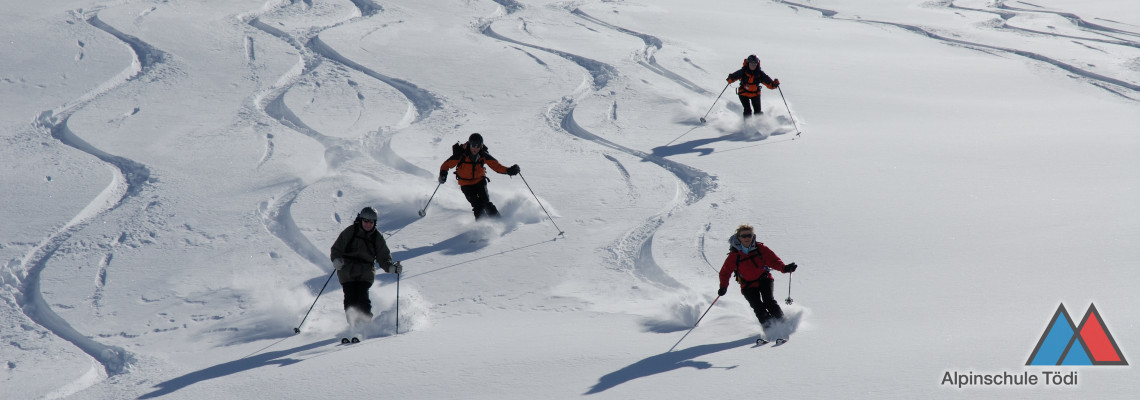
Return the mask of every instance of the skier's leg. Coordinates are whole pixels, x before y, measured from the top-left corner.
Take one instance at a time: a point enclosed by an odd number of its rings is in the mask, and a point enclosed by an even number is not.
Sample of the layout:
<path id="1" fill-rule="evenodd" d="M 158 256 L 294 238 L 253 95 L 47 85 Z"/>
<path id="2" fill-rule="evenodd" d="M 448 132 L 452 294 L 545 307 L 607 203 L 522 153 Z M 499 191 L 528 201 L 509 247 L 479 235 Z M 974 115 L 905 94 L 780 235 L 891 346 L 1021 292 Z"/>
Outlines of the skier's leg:
<path id="1" fill-rule="evenodd" d="M 774 297 L 773 292 L 773 286 L 774 284 L 772 279 L 763 279 L 760 283 L 759 292 L 762 298 L 764 308 L 772 318 L 778 319 L 782 319 L 784 314 L 778 302 Z"/>
<path id="2" fill-rule="evenodd" d="M 762 296 L 759 287 L 748 287 L 741 289 L 741 293 L 749 303 L 753 310 L 755 315 L 760 323 L 764 325 L 772 318 L 764 304 Z"/>
<path id="3" fill-rule="evenodd" d="M 758 95 L 754 97 L 751 97 L 750 99 L 753 111 L 754 109 L 754 114 L 763 114 L 763 112 L 761 106 L 761 97 Z"/>
<path id="4" fill-rule="evenodd" d="M 476 184 L 461 186 L 461 190 L 472 207 L 473 213 L 476 219 L 481 218 L 484 213 L 484 206 L 485 200 L 480 194 L 485 191 L 485 182 L 481 182 Z"/>
<path id="5" fill-rule="evenodd" d="M 498 217 L 499 215 L 497 208 L 489 199 L 489 194 L 487 190 L 487 180 L 483 180 L 485 181 L 479 183 L 480 189 L 478 195 L 481 200 L 483 209 L 485 216 Z"/>
<path id="6" fill-rule="evenodd" d="M 753 112 L 751 105 L 751 101 L 747 96 L 740 95 L 739 98 L 743 108 L 743 117 L 746 119 L 752 116 Z"/>
<path id="7" fill-rule="evenodd" d="M 369 298 L 368 291 L 372 284 L 371 282 L 357 282 L 347 282 L 342 285 L 345 297 L 344 302 L 344 306 L 350 325 L 354 325 L 358 321 L 353 321 L 352 315 L 355 313 L 362 319 L 371 319 L 371 303 Z"/>

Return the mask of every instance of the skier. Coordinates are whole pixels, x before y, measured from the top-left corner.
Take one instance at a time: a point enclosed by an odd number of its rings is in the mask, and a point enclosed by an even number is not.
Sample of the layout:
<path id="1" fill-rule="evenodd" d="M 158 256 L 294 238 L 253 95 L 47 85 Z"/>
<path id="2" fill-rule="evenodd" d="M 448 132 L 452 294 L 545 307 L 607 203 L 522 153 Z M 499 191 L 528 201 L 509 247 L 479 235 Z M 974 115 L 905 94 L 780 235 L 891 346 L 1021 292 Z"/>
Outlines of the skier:
<path id="1" fill-rule="evenodd" d="M 749 303 L 762 326 L 767 329 L 774 320 L 782 320 L 783 312 L 773 294 L 773 279 L 770 273 L 772 269 L 785 273 L 794 272 L 797 268 L 795 262 L 785 265 L 776 254 L 762 243 L 757 242 L 751 225 L 740 225 L 736 230 L 736 234 L 729 239 L 730 251 L 719 272 L 720 284 L 718 296 L 726 295 L 730 276 L 735 274 L 743 295 Z"/>
<path id="2" fill-rule="evenodd" d="M 754 114 L 763 114 L 761 107 L 760 86 L 758 85 L 762 84 L 770 90 L 777 88 L 780 83 L 778 79 L 774 80 L 760 69 L 760 61 L 756 55 L 749 55 L 744 61 L 741 69 L 728 75 L 727 82 L 729 83 L 741 81 L 737 91 L 741 103 L 743 107 L 743 116 L 746 120 Z"/>
<path id="3" fill-rule="evenodd" d="M 375 280 L 376 262 L 386 272 L 397 274 L 401 273 L 402 268 L 399 263 L 393 263 L 390 251 L 382 234 L 376 228 L 377 213 L 372 207 L 365 207 L 360 211 L 353 224 L 342 231 L 331 248 L 330 256 L 343 290 L 344 296 L 343 304 L 350 327 L 372 320 L 371 303 L 368 292 Z"/>
<path id="4" fill-rule="evenodd" d="M 489 154 L 483 143 L 483 137 L 478 133 L 472 133 L 467 142 L 461 145 L 457 143 L 453 146 L 453 154 L 440 166 L 439 183 L 446 183 L 448 170 L 455 168 L 456 177 L 463 193 L 471 205 L 476 220 L 486 216 L 496 217 L 500 214 L 494 204 L 490 201 L 486 186 L 488 181 L 484 164 L 499 173 L 511 176 L 517 175 L 520 171 L 520 167 L 516 164 L 509 167 L 505 167 Z"/>

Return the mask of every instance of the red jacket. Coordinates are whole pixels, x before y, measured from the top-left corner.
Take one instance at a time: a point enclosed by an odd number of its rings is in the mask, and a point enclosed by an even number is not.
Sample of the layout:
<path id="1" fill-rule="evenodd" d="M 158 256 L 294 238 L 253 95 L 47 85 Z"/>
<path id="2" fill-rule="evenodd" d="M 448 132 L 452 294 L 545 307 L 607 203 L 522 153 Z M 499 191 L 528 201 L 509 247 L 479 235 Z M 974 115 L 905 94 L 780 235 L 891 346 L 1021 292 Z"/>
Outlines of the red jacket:
<path id="1" fill-rule="evenodd" d="M 756 242 L 756 249 L 746 254 L 734 247 L 730 252 L 725 260 L 719 273 L 720 287 L 728 287 L 730 277 L 735 271 L 738 276 L 738 280 L 743 287 L 754 287 L 759 285 L 761 279 L 772 279 L 768 269 L 774 269 L 785 273 L 785 264 L 774 252 L 762 243 Z"/>

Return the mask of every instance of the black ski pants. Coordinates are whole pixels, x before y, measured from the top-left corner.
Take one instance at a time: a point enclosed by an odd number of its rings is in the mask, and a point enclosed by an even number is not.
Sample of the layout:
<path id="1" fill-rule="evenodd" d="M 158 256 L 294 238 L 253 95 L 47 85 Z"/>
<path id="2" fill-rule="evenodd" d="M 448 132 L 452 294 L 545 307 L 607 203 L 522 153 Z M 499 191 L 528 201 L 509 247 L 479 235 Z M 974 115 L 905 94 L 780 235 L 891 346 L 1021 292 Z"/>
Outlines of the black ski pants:
<path id="1" fill-rule="evenodd" d="M 461 190 L 472 207 L 472 210 L 476 219 L 479 219 L 485 216 L 498 216 L 498 211 L 494 204 L 489 200 L 489 196 L 487 190 L 487 184 L 488 180 L 484 179 L 476 184 L 461 186 Z"/>
<path id="2" fill-rule="evenodd" d="M 783 318 L 783 312 L 778 302 L 773 295 L 773 279 L 767 278 L 762 278 L 756 287 L 742 287 L 741 292 L 752 308 L 759 322 L 766 327 L 772 319 L 779 319 Z"/>
<path id="3" fill-rule="evenodd" d="M 344 296 L 344 307 L 346 311 L 351 308 L 355 308 L 368 318 L 372 318 L 371 307 L 371 303 L 368 292 L 373 283 L 367 282 L 354 281 L 352 282 L 346 282 L 342 284 Z"/>
<path id="4" fill-rule="evenodd" d="M 758 114 L 762 114 L 761 103 L 761 99 L 759 94 L 754 97 L 739 96 L 740 101 L 743 107 L 743 117 L 747 118 L 751 117 L 754 113 Z"/>

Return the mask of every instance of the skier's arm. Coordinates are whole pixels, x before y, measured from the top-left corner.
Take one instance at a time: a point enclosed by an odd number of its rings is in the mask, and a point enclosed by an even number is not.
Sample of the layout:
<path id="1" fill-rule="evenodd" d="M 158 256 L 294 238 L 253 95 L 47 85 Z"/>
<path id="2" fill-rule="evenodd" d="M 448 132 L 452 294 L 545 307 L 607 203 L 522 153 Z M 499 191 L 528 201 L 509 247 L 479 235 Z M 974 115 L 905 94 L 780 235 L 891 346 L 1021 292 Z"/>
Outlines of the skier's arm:
<path id="1" fill-rule="evenodd" d="M 728 84 L 739 80 L 743 77 L 744 71 L 743 69 L 736 71 L 728 75 L 727 80 Z"/>
<path id="2" fill-rule="evenodd" d="M 779 85 L 779 80 L 773 80 L 772 78 L 762 71 L 759 74 L 760 83 L 764 84 L 769 90 L 776 89 Z"/>
<path id="3" fill-rule="evenodd" d="M 458 157 L 452 157 L 448 159 L 443 163 L 442 162 L 440 169 L 441 173 L 445 173 L 449 170 L 456 167 L 460 161 Z"/>
<path id="4" fill-rule="evenodd" d="M 495 159 L 492 157 L 488 156 L 484 159 L 484 163 L 493 170 L 501 174 L 507 174 L 507 168 L 501 164 Z"/>
<path id="5" fill-rule="evenodd" d="M 393 263 L 390 250 L 387 245 L 382 233 L 377 233 L 376 248 L 377 250 L 376 261 L 385 272 L 389 272 Z"/>
<path id="6" fill-rule="evenodd" d="M 735 261 L 734 254 L 730 253 L 726 258 L 719 272 L 720 288 L 724 288 L 728 287 L 730 278 L 732 274 L 735 270 L 734 259 Z"/>
<path id="7" fill-rule="evenodd" d="M 785 264 L 769 247 L 759 243 L 758 248 L 760 252 L 765 266 L 775 269 L 783 273 L 788 273 L 785 269 Z"/>
<path id="8" fill-rule="evenodd" d="M 330 250 L 330 259 L 333 260 L 342 259 L 351 236 L 351 232 L 350 229 L 344 229 L 338 236 Z"/>

